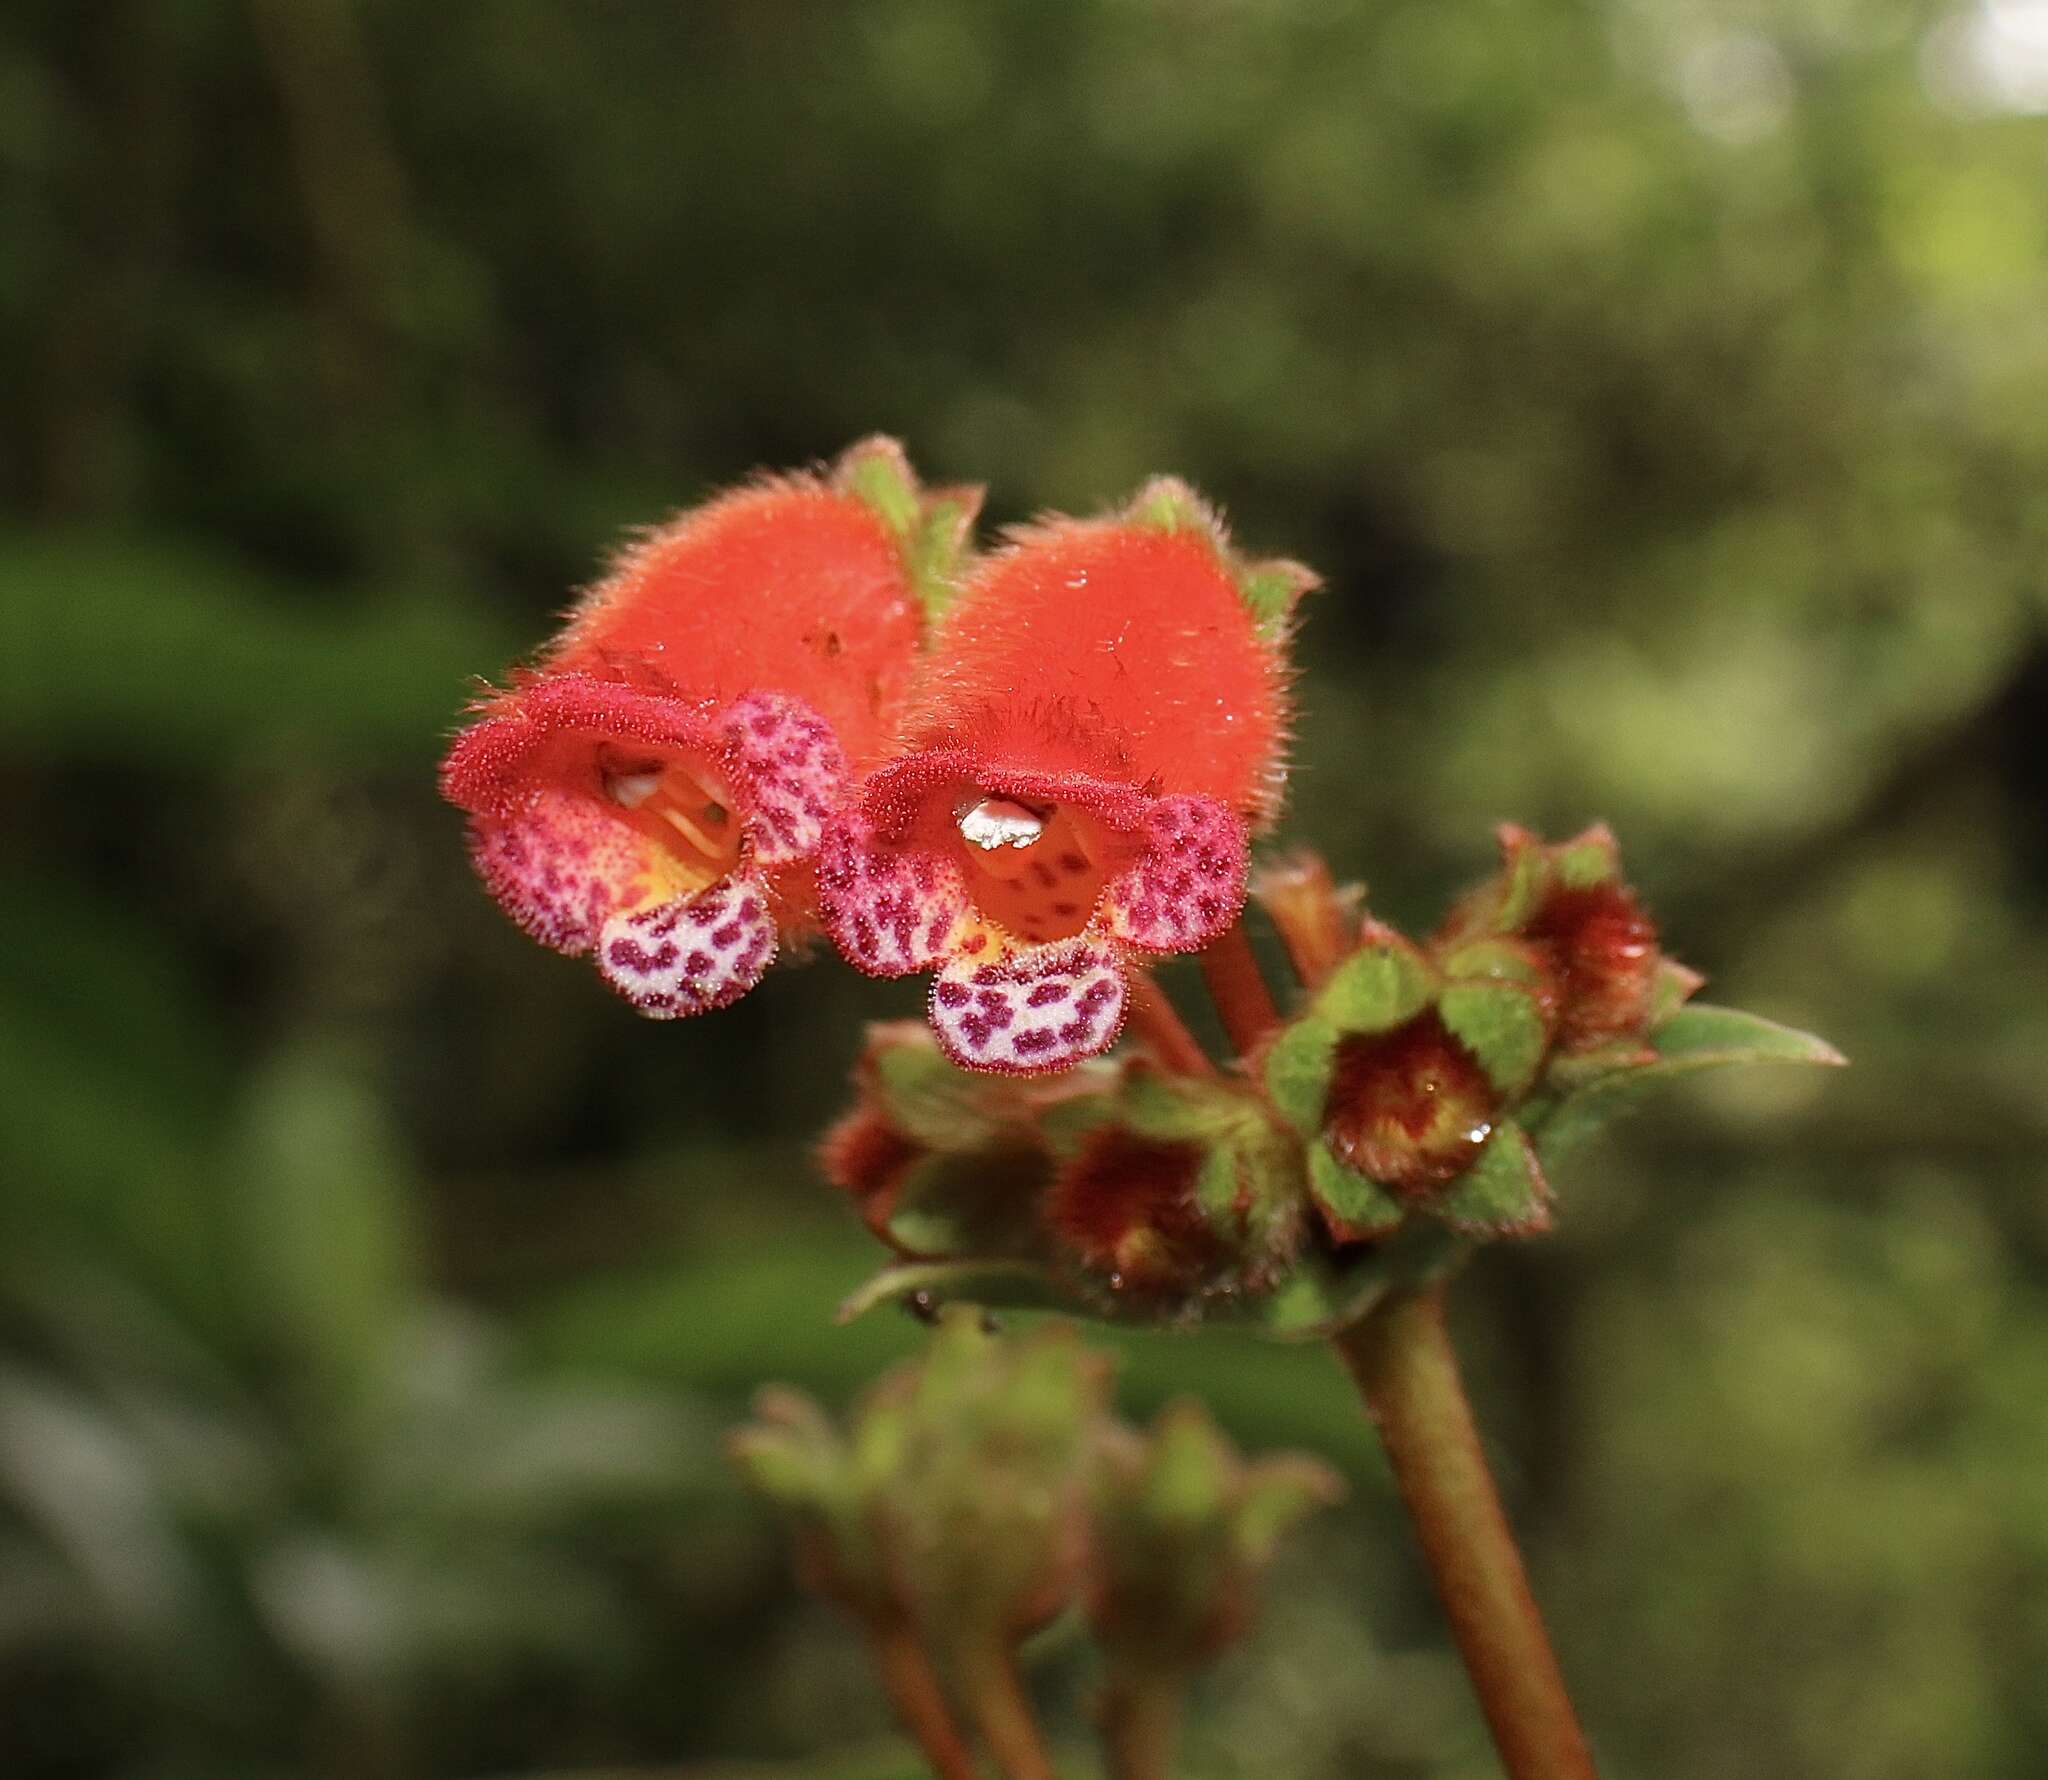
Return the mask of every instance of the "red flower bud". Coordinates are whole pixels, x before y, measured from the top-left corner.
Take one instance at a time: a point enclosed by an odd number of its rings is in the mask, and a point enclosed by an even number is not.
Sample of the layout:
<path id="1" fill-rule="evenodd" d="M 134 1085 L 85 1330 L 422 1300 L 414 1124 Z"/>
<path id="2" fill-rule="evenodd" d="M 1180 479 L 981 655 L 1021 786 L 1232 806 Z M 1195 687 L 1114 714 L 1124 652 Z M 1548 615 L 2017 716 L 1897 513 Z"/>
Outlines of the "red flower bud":
<path id="1" fill-rule="evenodd" d="M 1547 953 L 1557 977 L 1557 1044 L 1564 1051 L 1581 1050 L 1646 1029 L 1656 992 L 1660 962 L 1656 928 L 1631 889 L 1618 879 L 1579 887 L 1559 887 L 1549 894 L 1522 933 Z"/>
<path id="2" fill-rule="evenodd" d="M 1197 1204 L 1196 1189 L 1209 1152 L 1201 1143 L 1157 1141 L 1112 1124 L 1093 1131 L 1054 1182 L 1047 1203 L 1046 1217 L 1066 1248 L 1118 1288 L 1144 1292 L 1190 1288 L 1225 1258 L 1225 1251 Z"/>
<path id="3" fill-rule="evenodd" d="M 1491 1134 L 1497 1109 L 1495 1092 L 1478 1060 L 1453 1037 L 1433 1008 L 1388 1032 L 1351 1034 L 1338 1042 L 1325 1110 L 1324 1135 L 1331 1152 L 1346 1166 L 1406 1198 L 1423 1198 L 1468 1168 Z"/>

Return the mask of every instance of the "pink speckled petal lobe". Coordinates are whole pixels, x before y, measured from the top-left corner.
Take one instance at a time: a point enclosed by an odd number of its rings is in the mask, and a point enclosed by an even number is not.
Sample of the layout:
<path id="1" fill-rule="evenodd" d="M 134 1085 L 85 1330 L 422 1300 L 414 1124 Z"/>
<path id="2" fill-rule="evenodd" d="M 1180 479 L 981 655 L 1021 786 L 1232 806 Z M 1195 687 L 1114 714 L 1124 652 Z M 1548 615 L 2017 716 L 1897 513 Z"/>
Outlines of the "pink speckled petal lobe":
<path id="1" fill-rule="evenodd" d="M 954 950 L 970 920 L 970 897 L 958 866 L 938 854 L 877 844 L 868 821 L 852 813 L 827 827 L 820 849 L 817 876 L 820 909 L 831 938 L 848 961 L 870 975 L 894 977 L 932 968 Z"/>
<path id="2" fill-rule="evenodd" d="M 1022 1074 L 1059 1070 L 1106 1049 L 1115 1041 L 1124 1019 L 1126 992 L 1121 968 L 1113 952 L 1078 938 L 1014 952 L 983 964 L 965 956 L 948 962 L 933 983 L 929 1014 L 942 1048 L 957 1064 L 973 1069 Z"/>
<path id="3" fill-rule="evenodd" d="M 603 924 L 596 955 L 602 975 L 646 1016 L 667 1019 L 702 1013 L 734 1002 L 758 982 L 776 954 L 776 933 L 763 884 L 742 874 L 696 894 L 611 917 Z"/>
<path id="4" fill-rule="evenodd" d="M 470 823 L 470 848 L 475 867 L 487 890 L 529 935 L 552 949 L 572 956 L 589 951 L 612 909 L 635 900 L 645 882 L 645 843 L 583 797 L 541 790 L 516 816 L 478 816 Z"/>
<path id="5" fill-rule="evenodd" d="M 1245 821 L 1220 803 L 1196 796 L 1173 796 L 1156 799 L 1146 816 L 1146 848 L 1139 860 L 1108 884 L 1106 898 L 1111 931 L 1132 946 L 1167 954 L 1203 948 L 1229 929 L 1242 910 L 1247 890 L 1249 836 Z"/>
<path id="6" fill-rule="evenodd" d="M 720 724 L 730 769 L 747 794 L 746 816 L 755 858 L 763 864 L 783 864 L 815 854 L 828 818 L 846 779 L 846 760 L 830 725 L 806 704 L 777 694 L 757 693 L 738 699 L 722 715 Z"/>

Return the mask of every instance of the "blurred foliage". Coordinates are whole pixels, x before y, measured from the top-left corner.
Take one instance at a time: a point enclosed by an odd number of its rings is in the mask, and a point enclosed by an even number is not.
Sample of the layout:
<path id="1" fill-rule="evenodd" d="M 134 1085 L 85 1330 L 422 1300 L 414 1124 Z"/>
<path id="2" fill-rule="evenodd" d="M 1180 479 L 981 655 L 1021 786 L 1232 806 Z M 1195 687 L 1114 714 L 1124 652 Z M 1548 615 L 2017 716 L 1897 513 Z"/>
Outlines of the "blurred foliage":
<path id="1" fill-rule="evenodd" d="M 1305 618 L 1297 795 L 1288 823 L 1408 921 L 1487 868 L 1489 823 L 1613 821 L 1673 945 L 1728 1000 L 1827 1033 L 1857 1062 L 1846 1078 L 1731 1080 L 1581 1160 L 1557 1236 L 1468 1280 L 1461 1331 L 1562 1648 L 1612 1775 L 2032 1776 L 2048 1738 L 2048 938 L 2048 648 L 2048 196 L 2040 6 L 2024 0 L 1375 0 L 1050 0 L 986 7 L 597 0 L 21 0 L 0 16 L 0 812 L 6 820 L 0 1010 L 0 1769 L 24 1776 L 395 1776 L 812 1756 L 884 1733 L 860 1652 L 788 1584 L 768 1530 L 711 1461 L 711 1432 L 765 1376 L 840 1398 L 914 1332 L 829 1318 L 873 1256 L 806 1166 L 864 1019 L 908 1002 L 829 970 L 784 973 L 713 1025 L 648 1026 L 513 933 L 473 887 L 430 769 L 467 684 L 531 642 L 618 532 L 741 474 L 894 429 L 936 479 L 988 478 L 997 518 L 1096 504 L 1170 468 L 1227 503 L 1248 546 L 1302 556 L 1330 578 Z M 1484 1776 L 1490 1757 L 1335 1368 L 1223 1336 L 1123 1341 L 1136 1397 L 1192 1388 L 1245 1443 L 1318 1448 L 1364 1481 L 1282 1567 L 1264 1629 L 1202 1696 L 1189 1754 L 1202 1775 Z M 1087 1680 L 1054 1651 L 1047 1684 L 1077 1711 Z"/>

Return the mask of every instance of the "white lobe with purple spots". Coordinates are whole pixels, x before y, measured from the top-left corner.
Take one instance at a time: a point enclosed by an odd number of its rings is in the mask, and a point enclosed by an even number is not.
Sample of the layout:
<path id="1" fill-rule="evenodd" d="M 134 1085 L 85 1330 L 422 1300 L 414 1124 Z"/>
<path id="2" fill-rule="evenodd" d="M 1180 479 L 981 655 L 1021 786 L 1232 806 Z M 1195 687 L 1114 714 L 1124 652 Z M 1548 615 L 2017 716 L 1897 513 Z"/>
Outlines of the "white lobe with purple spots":
<path id="1" fill-rule="evenodd" d="M 776 931 L 762 883 L 740 874 L 698 893 L 609 918 L 604 924 L 596 947 L 599 970 L 643 1015 L 672 1019 L 728 1005 L 754 987 L 776 955 Z"/>
<path id="2" fill-rule="evenodd" d="M 1055 1071 L 1106 1049 L 1115 1041 L 1124 1020 L 1126 993 L 1122 972 L 1112 952 L 1079 939 L 1011 953 L 988 963 L 962 958 L 949 961 L 934 980 L 930 1003 L 930 1019 L 945 1053 L 966 1068 L 1021 1074 Z"/>

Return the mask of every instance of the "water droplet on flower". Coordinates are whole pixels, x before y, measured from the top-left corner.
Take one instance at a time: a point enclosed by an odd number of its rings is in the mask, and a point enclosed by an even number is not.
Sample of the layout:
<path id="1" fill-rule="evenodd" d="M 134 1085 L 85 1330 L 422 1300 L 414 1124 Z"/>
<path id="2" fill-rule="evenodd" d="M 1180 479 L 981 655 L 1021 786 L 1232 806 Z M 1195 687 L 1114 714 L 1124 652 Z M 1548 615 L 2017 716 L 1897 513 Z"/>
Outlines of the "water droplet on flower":
<path id="1" fill-rule="evenodd" d="M 1045 818 L 1029 808 L 1006 798 L 988 797 L 959 816 L 958 825 L 963 838 L 987 852 L 1004 846 L 1022 848 L 1035 843 L 1044 832 Z"/>

